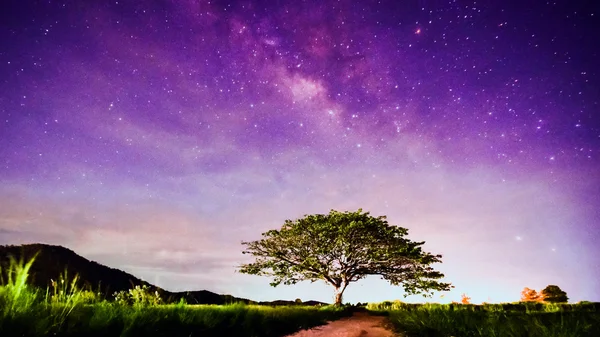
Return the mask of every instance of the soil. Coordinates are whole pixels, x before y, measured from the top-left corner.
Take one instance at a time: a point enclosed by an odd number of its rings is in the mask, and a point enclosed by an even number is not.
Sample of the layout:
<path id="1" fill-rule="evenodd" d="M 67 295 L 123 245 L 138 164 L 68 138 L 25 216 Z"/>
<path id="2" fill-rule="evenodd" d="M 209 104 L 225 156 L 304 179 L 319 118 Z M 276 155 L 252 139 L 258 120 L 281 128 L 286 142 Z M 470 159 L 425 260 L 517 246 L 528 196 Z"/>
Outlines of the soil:
<path id="1" fill-rule="evenodd" d="M 330 322 L 328 324 L 320 326 L 307 330 L 302 330 L 286 337 L 373 337 L 399 337 L 402 335 L 392 332 L 391 325 L 385 316 L 373 316 L 363 312 L 357 312 L 353 316 Z"/>

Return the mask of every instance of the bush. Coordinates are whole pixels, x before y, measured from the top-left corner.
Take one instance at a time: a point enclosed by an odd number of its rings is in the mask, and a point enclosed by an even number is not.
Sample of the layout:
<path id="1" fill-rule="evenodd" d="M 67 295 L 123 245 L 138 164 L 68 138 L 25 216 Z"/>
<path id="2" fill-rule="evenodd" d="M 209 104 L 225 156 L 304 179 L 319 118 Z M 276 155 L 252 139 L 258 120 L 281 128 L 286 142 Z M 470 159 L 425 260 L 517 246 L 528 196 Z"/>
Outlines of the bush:
<path id="1" fill-rule="evenodd" d="M 139 285 L 134 288 L 127 291 L 120 291 L 114 293 L 115 302 L 119 304 L 125 305 L 144 306 L 154 306 L 164 303 L 157 291 L 152 292 L 149 286 L 145 285 L 141 287 Z"/>

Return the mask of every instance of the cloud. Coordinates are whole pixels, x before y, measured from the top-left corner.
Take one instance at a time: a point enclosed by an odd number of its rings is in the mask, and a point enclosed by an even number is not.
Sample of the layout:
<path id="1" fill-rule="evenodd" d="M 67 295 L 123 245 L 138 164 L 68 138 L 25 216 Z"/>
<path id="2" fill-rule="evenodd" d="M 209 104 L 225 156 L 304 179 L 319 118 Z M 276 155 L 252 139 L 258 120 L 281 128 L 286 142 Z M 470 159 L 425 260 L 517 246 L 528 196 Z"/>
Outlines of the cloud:
<path id="1" fill-rule="evenodd" d="M 0 230 L 11 235 L 15 239 L 27 237 L 30 242 L 2 242 L 11 244 L 36 242 L 63 245 L 86 257 L 116 268 L 128 265 L 162 268 L 181 272 L 199 270 L 205 272 L 235 265 L 233 258 L 240 252 L 230 250 L 219 237 L 213 224 L 193 213 L 173 206 L 150 202 L 143 203 L 132 201 L 118 197 L 103 206 L 91 201 L 71 200 L 69 202 L 53 200 L 42 196 L 35 197 L 14 193 L 2 193 L 0 205 Z"/>
<path id="2" fill-rule="evenodd" d="M 263 231 L 280 227 L 286 219 L 296 219 L 306 214 L 327 213 L 330 209 L 351 210 L 362 208 L 376 216 L 387 215 L 390 223 L 408 228 L 411 240 L 426 241 L 425 250 L 445 255 L 440 266 L 450 280 L 463 288 L 503 278 L 507 293 L 520 291 L 521 283 L 534 285 L 552 278 L 570 284 L 586 271 L 568 262 L 581 256 L 575 238 L 568 235 L 568 226 L 577 219 L 578 207 L 557 189 L 547 185 L 543 176 L 538 180 L 527 177 L 502 182 L 501 172 L 485 167 L 468 171 L 432 166 L 425 162 L 386 167 L 386 160 L 371 153 L 365 157 L 379 162 L 378 168 L 348 165 L 342 170 L 330 170 L 325 163 L 309 160 L 310 153 L 299 153 L 292 167 L 285 156 L 269 164 L 259 161 L 225 171 L 208 173 L 197 172 L 173 177 L 159 177 L 154 183 L 160 187 L 160 197 L 154 200 L 138 195 L 135 185 L 105 185 L 95 192 L 96 199 L 78 199 L 74 196 L 58 199 L 43 188 L 22 186 L 3 191 L 0 212 L 0 228 L 6 232 L 35 232 L 42 242 L 64 245 L 87 257 L 112 267 L 121 268 L 170 289 L 181 289 L 182 284 L 227 292 L 221 280 L 228 280 L 230 289 L 241 289 L 244 276 L 235 274 L 235 266 L 251 258 L 241 255 L 241 241 L 258 239 Z M 548 255 L 548 246 L 561 243 L 561 254 Z M 520 243 L 513 239 L 520 234 L 524 239 Z M 101 197 L 108 189 L 113 194 Z"/>

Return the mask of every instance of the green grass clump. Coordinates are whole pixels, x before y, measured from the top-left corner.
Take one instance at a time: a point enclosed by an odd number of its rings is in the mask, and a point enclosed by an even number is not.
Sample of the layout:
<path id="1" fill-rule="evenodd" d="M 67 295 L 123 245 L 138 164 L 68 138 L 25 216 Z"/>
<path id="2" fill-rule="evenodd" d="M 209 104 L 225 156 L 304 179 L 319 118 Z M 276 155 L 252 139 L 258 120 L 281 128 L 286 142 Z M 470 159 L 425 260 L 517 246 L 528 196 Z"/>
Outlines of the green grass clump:
<path id="1" fill-rule="evenodd" d="M 4 270 L 0 269 L 0 336 L 11 337 L 64 336 L 117 337 L 142 336 L 146 337 L 161 336 L 185 337 L 196 336 L 242 336 L 283 336 L 305 328 L 313 327 L 352 314 L 348 308 L 329 306 L 319 307 L 297 306 L 283 306 L 273 307 L 242 304 L 220 305 L 187 305 L 183 301 L 178 304 L 163 304 L 158 293 L 151 293 L 147 287 L 138 287 L 129 291 L 115 294 L 116 301 L 108 301 L 89 289 L 79 288 L 77 275 L 69 281 L 66 272 L 44 292 L 27 284 L 27 280 L 33 260 L 26 263 L 11 258 L 10 265 Z"/>
<path id="2" fill-rule="evenodd" d="M 38 295 L 35 289 L 30 288 L 26 282 L 29 275 L 29 271 L 34 260 L 24 263 L 23 260 L 17 261 L 10 256 L 8 269 L 4 270 L 0 267 L 0 298 L 0 305 L 2 318 L 7 317 L 18 316 L 28 307 L 34 304 Z"/>
<path id="3" fill-rule="evenodd" d="M 568 304 L 524 303 L 473 305 L 453 304 L 410 304 L 398 302 L 384 302 L 377 304 L 369 304 L 368 309 L 381 312 L 387 312 L 392 323 L 398 331 L 402 331 L 413 337 L 445 337 L 454 336 L 469 337 L 473 336 L 508 337 L 585 337 L 600 336 L 600 314 L 595 309 L 594 303 Z"/>

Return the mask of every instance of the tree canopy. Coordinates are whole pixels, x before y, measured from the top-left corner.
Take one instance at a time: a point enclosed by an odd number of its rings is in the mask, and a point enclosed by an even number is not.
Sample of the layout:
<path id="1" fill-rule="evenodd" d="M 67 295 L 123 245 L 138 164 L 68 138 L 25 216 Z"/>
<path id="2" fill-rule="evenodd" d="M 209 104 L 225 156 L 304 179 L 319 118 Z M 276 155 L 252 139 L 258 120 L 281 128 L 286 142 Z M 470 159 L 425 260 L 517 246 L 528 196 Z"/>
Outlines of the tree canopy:
<path id="1" fill-rule="evenodd" d="M 395 285 L 402 285 L 406 296 L 410 294 L 422 294 L 430 297 L 433 291 L 446 291 L 452 288 L 451 284 L 437 281 L 445 276 L 429 265 L 441 262 L 441 255 L 435 255 L 423 251 L 421 246 L 426 242 L 414 242 L 406 238 L 408 229 L 388 224 L 385 216 L 374 217 L 360 209 L 355 212 L 342 212 L 331 210 L 329 214 L 306 215 L 302 218 L 295 220 L 286 220 L 280 230 L 270 230 L 262 234 L 263 239 L 255 241 L 241 243 L 247 247 L 243 253 L 252 255 L 256 258 L 254 262 L 241 265 L 239 272 L 248 274 L 274 277 L 271 286 L 282 284 L 289 285 L 306 280 L 313 282 L 321 280 L 335 287 L 335 304 L 341 304 L 343 292 L 350 283 L 360 280 L 370 275 L 377 275 Z"/>
<path id="2" fill-rule="evenodd" d="M 564 291 L 559 287 L 555 285 L 549 285 L 540 292 L 544 302 L 559 303 L 569 302 L 568 301 L 567 293 Z"/>
<path id="3" fill-rule="evenodd" d="M 542 297 L 541 294 L 536 291 L 536 290 L 525 287 L 523 291 L 521 293 L 521 299 L 519 299 L 523 302 L 538 302 L 542 301 Z"/>

